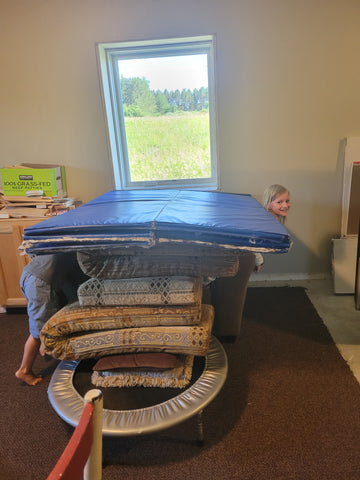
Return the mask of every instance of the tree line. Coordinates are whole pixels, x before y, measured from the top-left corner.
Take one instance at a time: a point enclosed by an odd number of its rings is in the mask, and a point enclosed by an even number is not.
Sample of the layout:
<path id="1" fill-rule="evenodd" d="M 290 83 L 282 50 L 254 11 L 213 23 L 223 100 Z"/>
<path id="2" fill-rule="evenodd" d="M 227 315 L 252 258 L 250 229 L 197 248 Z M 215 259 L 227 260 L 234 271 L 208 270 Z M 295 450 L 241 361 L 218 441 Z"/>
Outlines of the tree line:
<path id="1" fill-rule="evenodd" d="M 208 109 L 208 87 L 202 87 L 192 91 L 189 89 L 170 91 L 150 90 L 150 83 L 145 77 L 125 78 L 122 75 L 120 82 L 124 116 L 137 117 L 162 115 L 184 111 L 188 112 L 195 111 L 200 111 Z"/>

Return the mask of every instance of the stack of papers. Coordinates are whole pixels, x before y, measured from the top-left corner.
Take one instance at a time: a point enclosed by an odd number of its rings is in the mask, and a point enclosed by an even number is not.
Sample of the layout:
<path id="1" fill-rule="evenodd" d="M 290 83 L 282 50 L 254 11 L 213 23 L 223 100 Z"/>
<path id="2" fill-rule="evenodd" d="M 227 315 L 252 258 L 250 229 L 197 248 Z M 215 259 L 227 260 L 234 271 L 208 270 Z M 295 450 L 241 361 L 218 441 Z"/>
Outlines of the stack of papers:
<path id="1" fill-rule="evenodd" d="M 12 196 L 0 195 L 0 218 L 43 218 L 55 216 L 75 208 L 75 199 L 71 198 L 59 198 L 34 195 L 24 196 Z"/>

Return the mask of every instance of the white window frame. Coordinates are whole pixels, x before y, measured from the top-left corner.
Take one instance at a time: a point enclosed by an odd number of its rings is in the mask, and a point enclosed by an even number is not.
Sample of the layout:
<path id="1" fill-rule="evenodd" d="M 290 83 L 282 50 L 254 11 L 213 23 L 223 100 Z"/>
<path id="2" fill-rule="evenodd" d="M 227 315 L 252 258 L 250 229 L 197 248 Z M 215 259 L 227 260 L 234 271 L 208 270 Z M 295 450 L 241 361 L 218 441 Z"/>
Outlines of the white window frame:
<path id="1" fill-rule="evenodd" d="M 121 190 L 147 188 L 175 188 L 218 189 L 218 159 L 216 141 L 215 86 L 214 73 L 215 67 L 214 63 L 215 55 L 215 35 L 210 35 L 193 37 L 124 42 L 102 43 L 97 43 L 97 54 L 104 109 L 106 117 L 109 143 L 113 166 L 115 182 L 115 188 Z M 125 126 L 123 114 L 117 62 L 120 59 L 137 57 L 142 58 L 160 56 L 182 55 L 185 54 L 207 54 L 208 60 L 208 81 L 209 103 L 210 138 L 211 170 L 212 174 L 211 178 L 164 180 L 135 182 L 131 181 L 127 153 Z"/>

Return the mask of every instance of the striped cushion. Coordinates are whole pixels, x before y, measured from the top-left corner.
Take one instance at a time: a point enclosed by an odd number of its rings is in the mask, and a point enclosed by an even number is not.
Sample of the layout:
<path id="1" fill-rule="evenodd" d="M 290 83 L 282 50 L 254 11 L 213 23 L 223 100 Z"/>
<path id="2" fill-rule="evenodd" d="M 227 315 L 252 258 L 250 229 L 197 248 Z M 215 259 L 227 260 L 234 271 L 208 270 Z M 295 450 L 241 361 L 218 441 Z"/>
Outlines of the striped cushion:
<path id="1" fill-rule="evenodd" d="M 79 264 L 84 273 L 90 277 L 105 279 L 130 278 L 160 276 L 214 276 L 218 277 L 233 276 L 237 273 L 239 265 L 239 253 L 219 248 L 188 245 L 165 245 L 148 248 L 118 248 L 99 250 L 79 251 L 77 255 Z"/>

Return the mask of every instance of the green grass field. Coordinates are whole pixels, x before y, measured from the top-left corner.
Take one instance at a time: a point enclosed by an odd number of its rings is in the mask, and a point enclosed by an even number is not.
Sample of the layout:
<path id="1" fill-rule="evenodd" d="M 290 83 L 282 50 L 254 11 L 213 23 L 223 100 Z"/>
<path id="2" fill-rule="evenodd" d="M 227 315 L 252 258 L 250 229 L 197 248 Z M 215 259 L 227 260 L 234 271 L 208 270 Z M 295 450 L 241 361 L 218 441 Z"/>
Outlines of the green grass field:
<path id="1" fill-rule="evenodd" d="M 129 160 L 131 175 L 131 181 L 144 181 L 192 178 L 211 178 L 210 140 L 209 119 L 208 112 L 201 112 L 153 117 L 126 117 L 125 122 Z"/>

